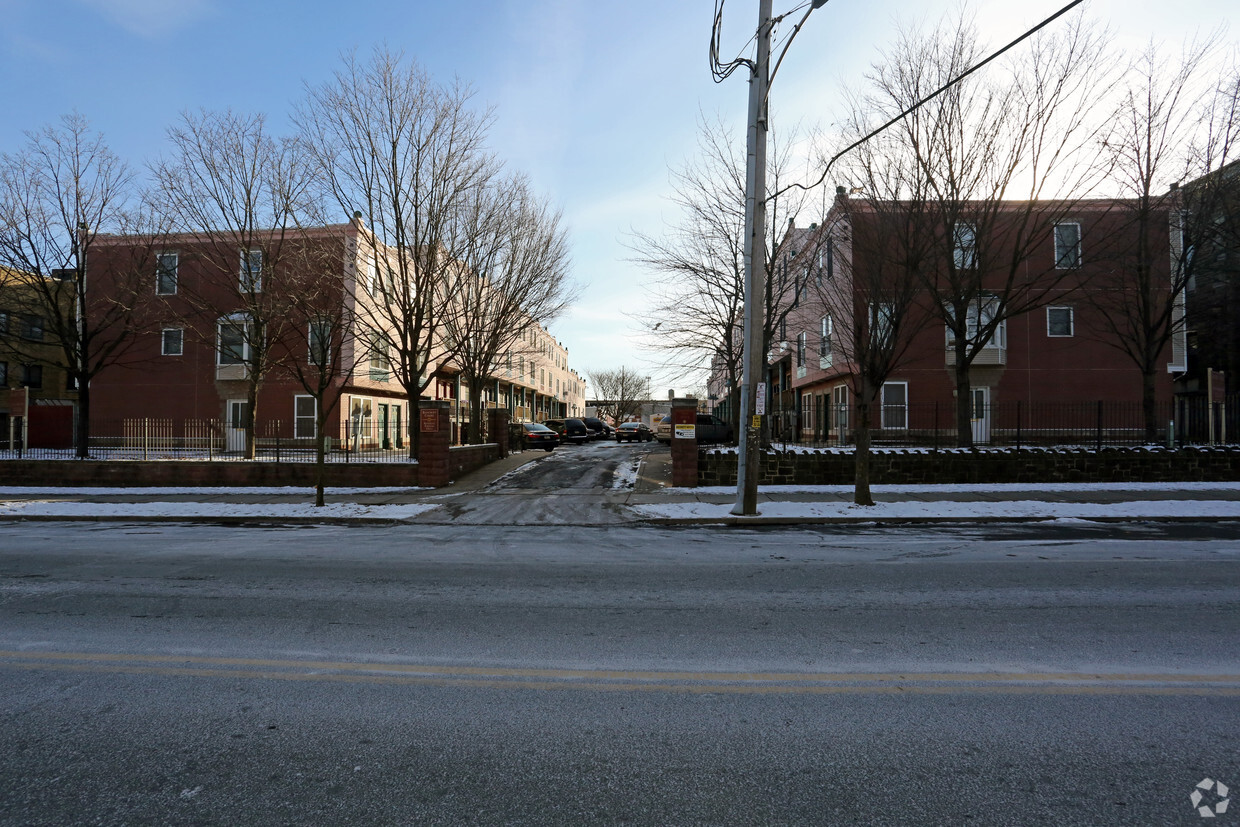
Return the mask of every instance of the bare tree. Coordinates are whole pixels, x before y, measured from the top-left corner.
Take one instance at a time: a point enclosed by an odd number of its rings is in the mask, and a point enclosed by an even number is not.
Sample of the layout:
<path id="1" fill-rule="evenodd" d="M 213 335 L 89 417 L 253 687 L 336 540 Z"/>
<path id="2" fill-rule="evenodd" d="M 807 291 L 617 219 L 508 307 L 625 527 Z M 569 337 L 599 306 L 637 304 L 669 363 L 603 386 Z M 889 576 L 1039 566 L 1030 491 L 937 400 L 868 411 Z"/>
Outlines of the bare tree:
<path id="1" fill-rule="evenodd" d="M 312 438 L 315 446 L 316 472 L 315 476 L 316 506 L 323 506 L 328 423 L 339 406 L 345 389 L 369 351 L 356 340 L 355 305 L 346 298 L 341 266 L 347 254 L 344 232 L 327 228 L 324 232 L 306 236 L 303 243 L 291 248 L 285 258 L 282 285 L 288 298 L 289 323 L 283 337 L 274 342 L 273 355 L 276 363 L 304 389 L 307 396 L 298 398 L 297 404 L 308 398 L 312 406 L 313 426 L 311 433 L 294 432 L 294 438 Z M 304 412 L 296 411 L 296 423 L 303 421 Z"/>
<path id="2" fill-rule="evenodd" d="M 29 135 L 27 143 L 18 153 L 0 155 L 0 266 L 23 315 L 37 321 L 30 344 L 41 349 L 45 335 L 58 348 L 62 364 L 78 394 L 76 456 L 89 457 L 92 379 L 107 367 L 131 362 L 131 349 L 138 337 L 150 330 L 149 296 L 153 293 L 155 232 L 148 213 L 134 203 L 134 176 L 130 168 L 110 150 L 101 134 L 92 132 L 85 118 L 75 114 Z M 122 255 L 95 255 L 105 233 L 129 233 L 137 240 Z M 15 336 L 11 341 L 20 353 L 24 339 Z"/>
<path id="3" fill-rule="evenodd" d="M 915 230 L 935 239 L 936 263 L 921 270 L 932 304 L 947 329 L 956 391 L 958 444 L 972 445 L 972 367 L 986 348 L 1001 347 L 1007 320 L 1044 306 L 1074 287 L 1072 268 L 1030 266 L 1036 249 L 1051 244 L 1051 228 L 1072 213 L 1100 179 L 1102 168 L 1095 151 L 1101 126 L 1089 116 L 1109 83 L 1103 59 L 1106 37 L 1078 17 L 1068 28 L 1033 38 L 1030 48 L 999 71 L 967 77 L 899 121 L 892 134 L 867 146 L 850 167 L 871 199 L 910 203 L 921 218 Z M 850 131 L 864 135 L 870 119 L 883 121 L 923 99 L 976 64 L 981 56 L 975 30 L 962 18 L 927 33 L 907 31 L 869 77 L 869 92 L 855 99 Z M 903 168 L 901 174 L 872 175 L 874 153 L 887 153 L 884 167 L 894 163 Z"/>
<path id="4" fill-rule="evenodd" d="M 274 344 L 288 334 L 292 296 L 281 270 L 303 241 L 300 223 L 312 215 L 309 197 L 310 169 L 295 142 L 274 140 L 266 130 L 264 116 L 220 112 L 185 113 L 181 124 L 168 130 L 174 156 L 154 165 L 159 207 L 170 225 L 190 247 L 200 279 L 181 279 L 173 308 L 187 315 L 187 328 L 213 346 L 218 342 L 221 366 L 238 370 L 229 380 L 243 382 L 246 401 L 240 423 L 245 433 L 244 456 L 254 458 L 256 449 L 255 425 L 260 387 L 277 362 Z"/>
<path id="5" fill-rule="evenodd" d="M 1142 403 L 1147 440 L 1157 440 L 1156 379 L 1168 348 L 1180 338 L 1185 327 L 1184 293 L 1198 268 L 1195 251 L 1213 246 L 1228 225 L 1218 219 L 1235 184 L 1229 184 L 1223 168 L 1235 161 L 1240 124 L 1237 114 L 1237 87 L 1235 66 L 1222 73 L 1216 60 L 1218 37 L 1188 44 L 1178 57 L 1168 57 L 1165 49 L 1153 42 L 1136 58 L 1127 73 L 1124 90 L 1111 121 L 1114 127 L 1105 142 L 1112 161 L 1112 182 L 1125 198 L 1122 230 L 1106 248 L 1116 265 L 1106 289 L 1087 293 L 1105 323 L 1106 341 L 1127 355 L 1140 372 Z M 1203 179 L 1183 192 L 1177 190 L 1181 181 Z M 1185 353 L 1173 353 L 1173 363 L 1184 364 Z M 1171 243 L 1170 268 L 1165 252 Z"/>
<path id="6" fill-rule="evenodd" d="M 651 398 L 651 378 L 625 366 L 615 369 L 588 372 L 588 381 L 594 392 L 599 415 L 609 417 L 617 424 L 636 416 L 640 412 L 641 403 Z"/>
<path id="7" fill-rule="evenodd" d="M 371 300 L 360 304 L 358 323 L 370 328 L 390 348 L 395 376 L 406 392 L 413 422 L 423 392 L 432 381 L 437 358 L 442 363 L 453 355 L 443 332 L 468 273 L 460 264 L 466 260 L 469 222 L 462 217 L 473 194 L 493 179 L 499 166 L 484 145 L 492 114 L 471 109 L 472 90 L 460 84 L 443 87 L 419 67 L 397 55 L 380 49 L 367 64 L 350 54 L 331 82 L 310 91 L 296 118 L 316 163 L 329 200 L 363 221 L 375 275 Z M 410 443 L 411 456 L 417 456 L 419 429 L 413 428 Z"/>
<path id="8" fill-rule="evenodd" d="M 524 347 L 524 334 L 530 325 L 545 325 L 561 315 L 576 295 L 569 280 L 568 242 L 559 214 L 531 193 L 527 181 L 517 177 L 472 190 L 460 219 L 466 223 L 460 265 L 463 271 L 454 281 L 460 286 L 450 311 L 443 315 L 446 339 L 468 387 L 470 411 L 468 442 L 481 443 L 484 389 L 501 371 L 501 359 L 505 359 L 510 369 L 513 355 Z"/>
<path id="9" fill-rule="evenodd" d="M 735 432 L 739 432 L 739 397 L 743 339 L 742 335 L 744 298 L 745 162 L 744 148 L 733 141 L 738 132 L 719 119 L 699 122 L 698 156 L 672 174 L 673 200 L 684 219 L 661 237 L 636 232 L 629 244 L 635 255 L 633 260 L 658 274 L 652 285 L 654 307 L 639 318 L 652 348 L 666 354 L 662 368 L 675 378 L 696 377 L 713 361 L 727 377 L 730 417 Z M 764 352 L 768 351 L 790 308 L 789 296 L 793 289 L 786 262 L 794 246 L 784 231 L 810 200 L 807 193 L 784 186 L 791 175 L 793 141 L 776 145 L 768 171 L 768 238 L 763 257 L 766 274 Z"/>

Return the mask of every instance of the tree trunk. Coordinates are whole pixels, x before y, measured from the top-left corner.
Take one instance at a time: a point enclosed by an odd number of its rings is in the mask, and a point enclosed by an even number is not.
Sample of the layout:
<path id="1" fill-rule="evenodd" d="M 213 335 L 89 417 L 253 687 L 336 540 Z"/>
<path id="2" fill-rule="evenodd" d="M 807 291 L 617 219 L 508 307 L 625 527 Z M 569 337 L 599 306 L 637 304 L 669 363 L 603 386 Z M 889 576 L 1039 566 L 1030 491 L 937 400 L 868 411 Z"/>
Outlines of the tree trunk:
<path id="1" fill-rule="evenodd" d="M 316 449 L 315 494 L 315 507 L 321 507 L 325 505 L 324 487 L 325 467 L 325 444 L 326 416 L 323 406 L 323 400 L 321 395 L 315 398 L 317 410 L 315 436 Z"/>
<path id="2" fill-rule="evenodd" d="M 419 454 L 421 437 L 420 436 L 421 425 L 420 410 L 420 393 L 410 393 L 407 397 L 409 412 L 408 422 L 409 434 L 409 456 L 410 460 L 416 460 Z"/>
<path id="3" fill-rule="evenodd" d="M 478 382 L 475 388 L 475 381 L 472 379 L 466 383 L 470 394 L 469 408 L 470 414 L 470 420 L 467 431 L 467 443 L 474 445 L 482 443 L 482 417 L 483 411 L 482 388 L 482 382 Z"/>
<path id="4" fill-rule="evenodd" d="M 857 391 L 856 405 L 854 504 L 865 506 L 874 506 L 870 485 L 871 435 L 871 415 L 874 393 L 868 381 L 861 377 Z"/>
<path id="5" fill-rule="evenodd" d="M 1145 438 L 1147 443 L 1156 443 L 1158 439 L 1158 420 L 1156 402 L 1156 389 L 1157 369 L 1150 369 L 1142 371 L 1142 408 L 1145 431 Z"/>
<path id="6" fill-rule="evenodd" d="M 247 390 L 247 409 L 244 416 L 245 443 L 244 458 L 251 460 L 256 459 L 256 433 L 258 382 L 251 381 Z"/>
<path id="7" fill-rule="evenodd" d="M 78 391 L 78 417 L 75 426 L 76 458 L 85 459 L 89 458 L 90 410 L 91 403 L 90 398 L 89 381 L 87 377 L 77 375 Z M 28 429 L 28 422 L 23 425 Z"/>
<path id="8" fill-rule="evenodd" d="M 965 347 L 956 346 L 956 363 L 954 368 L 956 396 L 955 400 L 957 435 L 957 445 L 961 448 L 973 448 L 973 439 L 972 418 L 973 414 L 972 405 L 971 383 L 969 373 L 969 365 L 965 360 Z"/>

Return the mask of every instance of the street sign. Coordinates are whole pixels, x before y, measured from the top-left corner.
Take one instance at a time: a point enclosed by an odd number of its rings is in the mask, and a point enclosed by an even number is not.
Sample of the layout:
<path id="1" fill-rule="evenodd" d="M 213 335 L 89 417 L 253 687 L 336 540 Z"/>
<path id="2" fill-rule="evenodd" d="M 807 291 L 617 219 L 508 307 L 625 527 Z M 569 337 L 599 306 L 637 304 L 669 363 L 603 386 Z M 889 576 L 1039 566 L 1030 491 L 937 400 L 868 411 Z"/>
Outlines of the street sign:
<path id="1" fill-rule="evenodd" d="M 752 423 L 751 427 L 756 430 L 761 428 L 761 421 L 762 417 L 760 415 L 756 415 L 752 417 Z"/>
<path id="2" fill-rule="evenodd" d="M 767 383 L 761 382 L 756 384 L 755 412 L 760 416 L 766 414 Z"/>

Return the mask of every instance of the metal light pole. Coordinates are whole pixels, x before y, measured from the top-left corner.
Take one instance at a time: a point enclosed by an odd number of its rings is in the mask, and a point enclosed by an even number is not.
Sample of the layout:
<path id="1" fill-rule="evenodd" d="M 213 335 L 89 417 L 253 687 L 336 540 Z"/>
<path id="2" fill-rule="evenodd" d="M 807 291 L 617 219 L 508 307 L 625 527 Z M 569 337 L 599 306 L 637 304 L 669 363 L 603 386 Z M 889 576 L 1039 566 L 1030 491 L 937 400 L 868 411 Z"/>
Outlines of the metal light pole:
<path id="1" fill-rule="evenodd" d="M 741 419 L 738 465 L 737 501 L 730 512 L 735 515 L 757 515 L 757 482 L 760 475 L 760 419 L 757 415 L 758 389 L 754 384 L 762 375 L 765 357 L 763 351 L 765 272 L 765 204 L 767 117 L 772 0 L 760 0 L 756 58 L 751 68 L 748 121 L 744 251 L 745 275 L 744 355 L 740 401 Z"/>

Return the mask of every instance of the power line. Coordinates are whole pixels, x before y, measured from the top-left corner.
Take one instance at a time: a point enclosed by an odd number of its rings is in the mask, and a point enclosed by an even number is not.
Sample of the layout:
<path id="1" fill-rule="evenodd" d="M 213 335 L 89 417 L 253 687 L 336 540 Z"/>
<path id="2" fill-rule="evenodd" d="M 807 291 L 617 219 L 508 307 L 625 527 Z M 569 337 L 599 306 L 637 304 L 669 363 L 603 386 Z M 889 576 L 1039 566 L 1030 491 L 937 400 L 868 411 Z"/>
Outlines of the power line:
<path id="1" fill-rule="evenodd" d="M 822 184 L 834 163 L 846 154 L 877 135 L 963 80 L 1034 34 L 1086 0 L 1073 0 L 1058 11 L 1008 44 L 954 78 L 926 97 L 916 102 L 908 108 L 885 123 L 840 151 L 829 160 L 820 177 L 810 185 L 795 183 L 769 196 L 768 200 L 775 198 L 794 188 L 809 190 Z"/>

